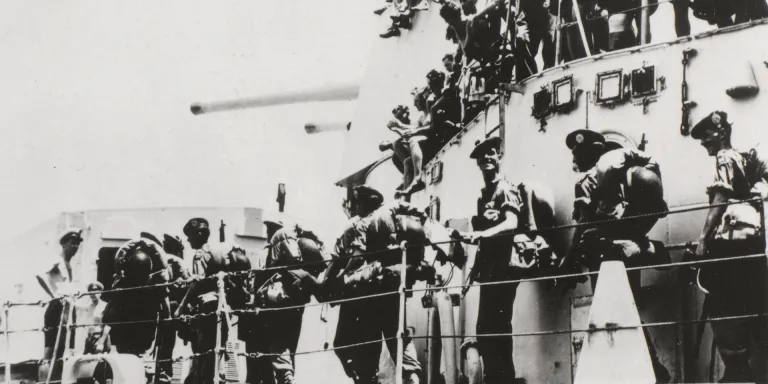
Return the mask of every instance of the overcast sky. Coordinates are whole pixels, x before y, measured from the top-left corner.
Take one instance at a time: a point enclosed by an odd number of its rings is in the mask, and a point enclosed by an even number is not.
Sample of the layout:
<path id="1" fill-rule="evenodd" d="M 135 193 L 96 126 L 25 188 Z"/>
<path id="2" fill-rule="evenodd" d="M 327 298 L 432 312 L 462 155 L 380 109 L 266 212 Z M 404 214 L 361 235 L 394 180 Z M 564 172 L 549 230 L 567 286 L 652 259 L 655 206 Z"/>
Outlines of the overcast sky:
<path id="1" fill-rule="evenodd" d="M 307 120 L 351 119 L 355 103 L 345 102 L 301 105 L 194 116 L 189 112 L 189 103 L 245 97 L 330 83 L 354 81 L 363 76 L 367 50 L 375 36 L 374 2 L 357 0 L 227 1 L 174 0 L 130 1 L 83 0 L 62 2 L 5 0 L 0 3 L 0 144 L 0 213 L 0 242 L 62 211 L 103 208 L 181 206 L 253 206 L 275 209 L 277 182 L 286 182 L 288 193 L 287 212 L 314 220 L 330 214 L 339 219 L 338 187 L 332 186 L 338 175 L 344 140 L 343 133 L 307 136 L 302 125 Z"/>

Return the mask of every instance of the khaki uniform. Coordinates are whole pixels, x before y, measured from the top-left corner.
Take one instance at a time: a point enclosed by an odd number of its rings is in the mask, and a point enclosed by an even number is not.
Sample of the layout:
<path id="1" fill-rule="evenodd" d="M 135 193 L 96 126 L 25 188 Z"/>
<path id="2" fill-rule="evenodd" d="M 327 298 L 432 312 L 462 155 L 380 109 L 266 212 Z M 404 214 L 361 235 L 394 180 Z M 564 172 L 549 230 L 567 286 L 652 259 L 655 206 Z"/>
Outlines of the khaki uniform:
<path id="1" fill-rule="evenodd" d="M 512 319 L 514 302 L 518 284 L 513 284 L 481 286 L 476 331 L 478 335 L 512 332 Z M 518 189 L 505 180 L 500 178 L 495 184 L 482 189 L 480 197 L 477 202 L 477 215 L 472 218 L 473 231 L 482 231 L 493 227 L 501 223 L 506 215 L 519 215 L 523 206 Z M 520 276 L 513 276 L 509 266 L 514 242 L 512 236 L 500 236 L 481 240 L 475 259 L 472 273 L 477 276 L 477 281 L 486 282 L 509 280 Z M 477 343 L 479 352 L 483 358 L 485 384 L 508 383 L 515 378 L 515 370 L 513 360 L 513 341 L 511 337 L 479 337 Z M 498 212 L 498 219 L 492 221 L 486 217 L 492 211 Z"/>

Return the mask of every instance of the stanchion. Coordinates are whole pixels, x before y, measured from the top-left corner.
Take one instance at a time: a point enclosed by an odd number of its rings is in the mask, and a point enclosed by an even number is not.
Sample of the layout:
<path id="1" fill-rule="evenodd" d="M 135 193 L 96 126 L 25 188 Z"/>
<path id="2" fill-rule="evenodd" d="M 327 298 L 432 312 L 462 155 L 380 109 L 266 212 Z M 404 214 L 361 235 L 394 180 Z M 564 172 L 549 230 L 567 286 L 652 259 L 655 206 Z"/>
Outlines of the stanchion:
<path id="1" fill-rule="evenodd" d="M 656 382 L 650 354 L 641 325 L 639 314 L 632 293 L 623 261 L 604 261 L 600 267 L 599 278 L 594 292 L 593 301 L 589 316 L 589 329 L 600 329 L 600 331 L 589 332 L 578 362 L 574 383 L 613 383 L 626 382 L 651 384 Z"/>
<path id="2" fill-rule="evenodd" d="M 400 285 L 399 290 L 400 299 L 399 306 L 398 331 L 398 338 L 396 360 L 396 371 L 395 384 L 403 384 L 403 364 L 404 342 L 405 323 L 406 283 L 407 253 L 407 242 L 403 241 L 400 246 L 402 254 L 401 265 Z"/>
<path id="3" fill-rule="evenodd" d="M 230 339 L 232 338 L 232 322 L 228 310 L 225 306 L 229 304 L 225 304 L 224 312 L 222 314 L 226 323 L 227 329 L 229 330 L 228 334 Z M 237 353 L 233 353 L 233 361 L 235 369 L 235 375 L 239 380 L 240 374 L 238 358 Z M 226 347 L 224 352 L 226 355 Z M 226 301 L 226 297 L 224 295 L 225 299 Z"/>
<path id="4" fill-rule="evenodd" d="M 71 349 L 72 349 L 72 343 L 69 341 L 74 340 L 74 333 L 76 329 L 76 325 L 74 320 L 75 308 L 74 301 L 73 297 L 70 302 L 68 302 L 67 314 L 65 332 L 65 343 L 63 351 L 63 355 L 62 368 L 64 365 L 64 363 L 67 359 Z"/>
<path id="5" fill-rule="evenodd" d="M 9 322 L 9 318 L 10 308 L 9 301 L 5 301 L 3 305 L 3 310 L 4 316 L 3 320 L 4 324 L 6 347 L 5 370 L 5 384 L 11 384 L 11 354 L 10 343 Z"/>
<path id="6" fill-rule="evenodd" d="M 582 38 L 583 46 L 588 57 L 592 55 L 591 49 L 590 49 L 583 23 L 581 15 L 581 10 L 576 0 L 571 0 L 571 3 L 576 16 L 578 26 L 581 37 Z"/>
<path id="7" fill-rule="evenodd" d="M 45 384 L 50 384 L 53 372 L 57 358 L 58 349 L 59 349 L 62 331 L 64 329 L 65 325 L 64 310 L 67 308 L 68 302 L 64 297 L 58 299 L 61 300 L 62 310 L 60 317 L 59 325 L 57 331 L 56 339 L 54 343 L 54 348 L 51 357 L 49 361 L 48 370 L 46 377 Z M 53 300 L 48 304 L 53 306 Z"/>
<path id="8" fill-rule="evenodd" d="M 224 280 L 225 272 L 219 272 L 217 276 L 218 298 L 218 304 L 216 312 L 216 319 L 215 323 L 216 329 L 216 344 L 213 349 L 214 361 L 213 383 L 220 383 L 219 377 L 221 344 L 222 340 L 222 332 L 220 323 L 222 315 L 224 314 L 225 299 Z"/>

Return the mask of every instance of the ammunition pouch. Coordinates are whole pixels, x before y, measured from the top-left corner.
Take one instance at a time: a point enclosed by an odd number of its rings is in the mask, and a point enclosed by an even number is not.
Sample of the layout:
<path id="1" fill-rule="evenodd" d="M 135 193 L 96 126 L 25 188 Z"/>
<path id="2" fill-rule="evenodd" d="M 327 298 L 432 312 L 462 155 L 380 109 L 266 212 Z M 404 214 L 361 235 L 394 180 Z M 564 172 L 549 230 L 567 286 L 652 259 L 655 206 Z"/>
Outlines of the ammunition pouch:
<path id="1" fill-rule="evenodd" d="M 736 204 L 727 206 L 726 210 L 721 222 L 716 229 L 714 239 L 719 240 L 747 240 L 759 236 L 761 228 L 760 214 L 754 206 L 745 202 L 744 204 Z"/>
<path id="2" fill-rule="evenodd" d="M 580 246 L 585 263 L 593 269 L 599 269 L 599 264 L 603 261 L 614 260 L 623 261 L 627 267 L 640 266 L 659 264 L 668 264 L 671 260 L 669 253 L 663 243 L 659 241 L 652 241 L 646 237 L 634 239 L 615 239 L 607 238 L 601 235 L 598 230 L 589 230 L 584 233 Z"/>
<path id="3" fill-rule="evenodd" d="M 531 265 L 529 268 L 548 268 L 555 267 L 557 263 L 557 257 L 545 239 L 537 235 L 533 239 L 529 236 L 524 234 L 519 234 L 514 237 L 513 242 L 512 255 L 511 259 L 516 261 L 520 264 Z M 511 261 L 510 267 L 515 268 L 522 268 Z"/>
<path id="4" fill-rule="evenodd" d="M 275 281 L 267 285 L 257 293 L 256 298 L 262 305 L 268 307 L 302 305 L 307 303 L 311 300 L 311 296 L 315 289 L 310 285 L 318 283 L 308 280 L 314 277 L 305 272 L 306 276 L 303 274 L 295 274 L 289 271 L 280 274 L 279 278 Z"/>

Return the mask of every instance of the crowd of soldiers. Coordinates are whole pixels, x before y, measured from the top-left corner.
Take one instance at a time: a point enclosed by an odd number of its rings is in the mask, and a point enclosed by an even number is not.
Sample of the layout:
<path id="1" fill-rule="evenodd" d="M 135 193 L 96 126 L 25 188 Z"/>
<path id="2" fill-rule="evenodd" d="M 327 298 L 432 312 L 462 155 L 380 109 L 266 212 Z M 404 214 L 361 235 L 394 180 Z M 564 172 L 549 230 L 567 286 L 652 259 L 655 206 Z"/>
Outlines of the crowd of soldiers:
<path id="1" fill-rule="evenodd" d="M 238 338 L 245 342 L 249 356 L 247 368 L 247 383 L 294 383 L 295 355 L 302 325 L 303 305 L 314 299 L 339 305 L 339 318 L 333 345 L 344 371 L 357 384 L 377 383 L 383 337 L 394 361 L 399 329 L 399 295 L 376 295 L 400 290 L 402 273 L 408 288 L 420 279 L 434 284 L 435 270 L 425 260 L 425 250 L 430 244 L 426 212 L 400 199 L 385 205 L 383 194 L 366 184 L 354 188 L 354 214 L 331 251 L 311 231 L 266 219 L 268 252 L 264 266 L 252 266 L 243 249 L 228 243 L 208 244 L 210 227 L 206 218 L 192 218 L 182 229 L 193 252 L 191 260 L 184 260 L 184 241 L 167 233 L 162 241 L 148 232 L 124 244 L 116 254 L 114 278 L 100 298 L 107 304 L 100 306 L 98 296 L 91 299 L 105 326 L 90 329 L 85 353 L 114 351 L 142 356 L 154 344 L 157 361 L 154 382 L 169 383 L 173 373 L 171 360 L 177 337 L 191 344 L 195 356 L 185 384 L 215 382 L 217 350 L 228 339 L 229 321 L 218 321 L 222 293 L 229 309 L 239 310 Z M 453 233 L 456 240 L 479 246 L 471 272 L 472 281 L 495 282 L 518 279 L 531 273 L 562 274 L 598 269 L 603 260 L 620 260 L 629 265 L 640 265 L 664 258 L 664 244 L 647 238 L 652 226 L 667 212 L 659 164 L 641 150 L 620 147 L 595 131 L 580 129 L 567 135 L 566 145 L 573 155 L 573 170 L 584 174 L 576 185 L 573 220 L 578 223 L 591 223 L 640 215 L 642 219 L 614 221 L 608 224 L 579 227 L 574 233 L 570 251 L 558 258 L 548 247 L 548 239 L 528 234 L 538 226 L 554 224 L 552 211 L 546 224 L 547 202 L 544 191 L 505 180 L 500 173 L 501 139 L 495 136 L 477 143 L 470 156 L 476 163 L 484 179 L 470 233 Z M 715 178 L 707 193 L 712 204 L 692 259 L 728 257 L 760 253 L 766 248 L 760 234 L 761 218 L 755 201 L 724 206 L 717 204 L 768 197 L 768 168 L 754 150 L 742 153 L 731 147 L 731 124 L 726 113 L 716 110 L 695 125 L 690 134 L 716 159 Z M 710 317 L 763 313 L 764 267 L 760 258 L 736 263 L 719 263 L 700 268 L 697 281 L 708 293 L 705 306 Z M 60 236 L 61 260 L 38 279 L 52 299 L 46 310 L 45 359 L 61 358 L 66 336 L 57 328 L 75 313 L 65 308 L 66 284 L 73 282 L 70 263 L 82 240 L 80 229 L 69 229 Z M 756 319 L 713 322 L 716 343 L 726 367 L 723 382 L 754 380 L 749 364 Z M 476 335 L 512 333 L 513 306 L 518 283 L 481 285 Z M 483 360 L 485 384 L 510 383 L 516 380 L 511 337 L 466 337 L 461 348 L 476 348 Z M 402 374 L 407 383 L 420 383 L 422 371 L 414 346 L 405 335 Z M 673 380 L 656 354 L 652 340 L 646 335 L 658 382 Z M 557 279 L 558 287 L 571 289 L 579 279 Z M 639 272 L 629 275 L 631 289 L 639 289 Z M 438 251 L 438 258 L 461 265 L 461 260 Z M 375 297 L 337 304 L 337 300 L 370 295 Z M 97 293 L 105 288 L 100 282 L 87 287 Z M 401 243 L 408 242 L 403 271 Z M 284 310 L 253 311 L 254 307 Z M 221 283 L 212 277 L 225 275 Z M 217 326 L 221 333 L 217 347 Z M 146 286 L 150 289 L 124 289 Z"/>
<path id="2" fill-rule="evenodd" d="M 596 54 L 632 47 L 651 41 L 650 19 L 642 37 L 640 29 L 643 8 L 640 0 L 584 0 L 574 1 L 542 0 L 519 1 L 505 0 L 431 0 L 440 5 L 439 13 L 447 25 L 446 38 L 456 44 L 456 51 L 443 58 L 447 74 L 445 84 L 437 90 L 431 78 L 425 88 L 418 87 L 414 92 L 414 105 L 420 114 L 418 128 L 410 137 L 402 137 L 405 132 L 397 131 L 405 143 L 399 152 L 405 152 L 405 158 L 398 154 L 398 158 L 411 160 L 397 160 L 398 169 L 430 158 L 417 152 L 431 152 L 433 147 L 440 147 L 439 143 L 450 137 L 485 109 L 489 95 L 497 92 L 503 84 L 520 81 L 540 71 L 536 59 L 539 55 L 544 69 L 558 65 L 556 47 L 560 38 L 560 61 L 567 62 Z M 768 17 L 768 6 L 764 0 L 672 0 L 675 18 L 675 29 L 678 37 L 688 36 L 691 32 L 689 14 L 721 27 Z M 392 25 L 381 37 L 400 36 L 400 28 L 411 29 L 415 11 L 429 9 L 429 0 L 389 0 L 386 6 L 376 9 L 376 13 L 381 14 L 387 9 L 391 10 Z M 439 99 L 458 106 L 446 110 L 457 112 L 457 117 L 450 113 L 440 119 L 452 122 L 447 126 L 442 122 L 430 123 L 435 117 L 433 110 Z M 396 113 L 394 122 L 389 124 L 390 129 L 409 124 L 401 118 L 403 106 L 399 106 L 400 112 Z M 648 15 L 655 13 L 659 5 L 657 0 L 651 0 L 647 7 Z M 403 191 L 418 190 L 419 186 L 406 184 Z M 422 145 L 414 145 L 414 141 L 420 141 Z"/>

